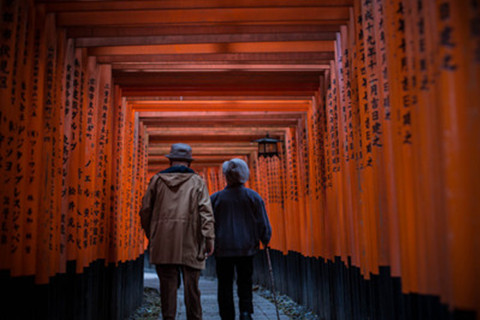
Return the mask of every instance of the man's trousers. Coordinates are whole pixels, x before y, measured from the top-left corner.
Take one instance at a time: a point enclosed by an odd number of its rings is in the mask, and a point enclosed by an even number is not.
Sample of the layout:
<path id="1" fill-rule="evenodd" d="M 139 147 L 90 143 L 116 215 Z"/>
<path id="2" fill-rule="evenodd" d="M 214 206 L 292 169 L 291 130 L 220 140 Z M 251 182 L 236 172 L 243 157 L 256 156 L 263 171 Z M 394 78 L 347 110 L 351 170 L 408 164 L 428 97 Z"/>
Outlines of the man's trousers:
<path id="1" fill-rule="evenodd" d="M 156 265 L 156 269 L 160 282 L 160 291 L 162 314 L 164 320 L 174 320 L 176 315 L 177 303 L 177 289 L 179 285 L 180 270 L 183 277 L 184 291 L 184 296 L 187 318 L 189 320 L 202 320 L 202 309 L 200 299 L 200 293 L 198 285 L 200 274 L 200 270 L 181 265 L 163 265 Z"/>
<path id="2" fill-rule="evenodd" d="M 243 256 L 239 257 L 216 257 L 216 270 L 218 282 L 218 300 L 220 316 L 222 320 L 235 320 L 235 311 L 233 295 L 233 289 L 234 271 L 236 271 L 237 277 L 237 286 L 239 301 L 239 307 L 240 313 L 246 312 L 250 314 L 253 313 L 252 290 L 253 260 L 253 256 Z"/>

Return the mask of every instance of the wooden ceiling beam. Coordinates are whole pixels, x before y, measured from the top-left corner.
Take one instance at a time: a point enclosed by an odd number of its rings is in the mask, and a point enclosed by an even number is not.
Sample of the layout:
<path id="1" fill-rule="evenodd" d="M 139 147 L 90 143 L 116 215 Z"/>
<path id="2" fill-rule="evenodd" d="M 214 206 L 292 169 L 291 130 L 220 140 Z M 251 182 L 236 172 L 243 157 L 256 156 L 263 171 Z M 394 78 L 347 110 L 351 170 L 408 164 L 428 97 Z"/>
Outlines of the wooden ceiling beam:
<path id="1" fill-rule="evenodd" d="M 181 110 L 177 112 L 173 111 L 161 111 L 139 112 L 138 114 L 140 121 L 155 119 L 169 121 L 174 121 L 183 118 L 187 119 L 194 118 L 199 121 L 201 120 L 206 121 L 215 121 L 227 118 L 234 120 L 249 120 L 260 119 L 271 120 L 275 119 L 280 120 L 301 119 L 306 115 L 306 111 L 297 110 L 292 112 L 280 112 L 270 111 L 268 112 L 260 110 L 252 111 L 242 111 L 232 112 L 228 111 L 212 112 L 205 111 L 187 112 Z M 196 130 L 197 128 L 192 127 L 191 130 Z M 204 130 L 202 127 L 202 129 L 198 128 L 200 130 Z"/>
<path id="2" fill-rule="evenodd" d="M 288 94 L 293 96 L 304 95 L 311 96 L 317 91 L 319 86 L 314 83 L 308 84 L 292 84 L 262 85 L 255 85 L 254 83 L 250 85 L 216 85 L 211 87 L 213 91 L 204 91 L 205 87 L 198 85 L 194 87 L 178 86 L 174 86 L 160 87 L 160 84 L 151 83 L 145 87 L 132 87 L 130 84 L 119 84 L 122 88 L 122 93 L 126 96 L 162 96 L 199 96 L 203 95 L 206 96 L 223 95 L 227 96 L 232 94 L 237 95 L 242 95 L 249 94 L 257 96 L 272 95 L 278 94 L 279 92 L 284 95 Z"/>
<path id="3" fill-rule="evenodd" d="M 215 161 L 209 162 L 195 163 L 195 161 L 191 164 L 191 168 L 196 172 L 200 172 L 204 169 L 213 167 L 220 168 L 224 161 L 218 161 L 220 162 Z M 161 164 L 156 164 L 148 165 L 148 167 L 147 178 L 150 179 L 156 173 L 169 167 L 169 163 L 163 163 Z M 227 157 L 225 161 L 230 159 L 234 157 L 241 157 L 246 155 L 241 155 L 237 156 L 233 155 L 229 157 Z"/>
<path id="4" fill-rule="evenodd" d="M 231 155 L 227 155 L 225 156 L 208 158 L 204 159 L 197 159 L 196 157 L 191 166 L 192 168 L 200 166 L 220 166 L 224 162 L 231 159 L 231 158 L 236 157 Z M 149 169 L 153 170 L 158 171 L 165 168 L 169 166 L 169 160 L 165 158 L 165 159 L 152 160 L 148 159 L 148 165 Z"/>
<path id="5" fill-rule="evenodd" d="M 293 115 L 289 117 L 274 117 L 267 114 L 262 117 L 241 117 L 234 118 L 231 116 L 200 118 L 193 116 L 172 117 L 164 118 L 159 117 L 145 118 L 141 118 L 141 123 L 145 125 L 146 131 L 149 136 L 165 136 L 163 137 L 175 136 L 179 138 L 193 136 L 209 137 L 237 135 L 239 136 L 246 135 L 254 135 L 260 138 L 268 133 L 272 136 L 282 136 L 288 128 L 298 126 L 298 121 L 304 121 L 306 114 Z"/>
<path id="6" fill-rule="evenodd" d="M 195 157 L 195 161 L 206 160 L 216 160 L 221 161 L 227 157 L 224 155 L 196 155 Z M 150 155 L 148 159 L 149 161 L 152 160 L 152 162 L 155 161 L 159 161 L 164 160 L 168 161 L 168 158 L 165 157 L 165 155 Z"/>
<path id="7" fill-rule="evenodd" d="M 156 142 L 187 139 L 190 141 L 205 142 L 219 141 L 224 142 L 234 141 L 241 142 L 251 142 L 254 140 L 264 137 L 267 133 L 271 136 L 276 138 L 283 136 L 288 128 L 287 126 L 279 126 L 267 128 L 266 127 L 256 128 L 234 127 L 191 128 L 189 127 L 160 127 L 148 128 L 147 131 L 150 142 Z"/>
<path id="8" fill-rule="evenodd" d="M 244 34 L 260 34 L 264 33 L 269 34 L 305 33 L 316 34 L 335 33 L 340 31 L 340 25 L 328 24 L 324 25 L 312 24 L 303 24 L 301 25 L 217 25 L 213 26 L 173 25 L 151 26 L 146 27 L 138 26 L 117 26 L 113 27 L 109 26 L 75 26 L 67 28 L 67 36 L 70 38 L 90 38 L 101 37 L 105 38 L 112 37 L 137 37 L 174 36 L 210 35 L 235 34 L 239 35 Z"/>
<path id="9" fill-rule="evenodd" d="M 141 36 L 119 37 L 101 37 L 79 38 L 75 40 L 75 46 L 78 47 L 131 46 L 135 45 L 140 46 L 151 45 L 176 44 L 220 43 L 253 42 L 288 41 L 332 41 L 336 40 L 336 33 L 332 32 L 320 32 L 318 33 L 270 33 L 216 34 L 186 35 Z"/>
<path id="10" fill-rule="evenodd" d="M 239 142 L 233 142 L 229 143 L 225 142 L 207 142 L 201 141 L 199 142 L 190 142 L 190 146 L 198 150 L 203 149 L 213 150 L 217 153 L 220 149 L 220 155 L 222 150 L 233 150 L 235 149 L 242 150 L 246 148 L 250 150 L 250 149 L 257 150 L 257 144 L 253 142 L 249 141 Z M 150 143 L 148 147 L 149 149 L 152 148 L 162 149 L 166 150 L 166 154 L 170 151 L 171 143 L 167 141 L 163 142 L 161 141 L 156 143 Z M 208 153 L 201 153 L 202 156 L 208 156 Z"/>
<path id="11" fill-rule="evenodd" d="M 283 120 L 275 119 L 271 120 L 267 119 L 258 119 L 246 121 L 233 120 L 227 119 L 221 119 L 217 121 L 213 122 L 206 121 L 194 119 L 190 119 L 168 120 L 168 121 L 156 119 L 148 119 L 143 121 L 144 124 L 148 126 L 159 127 L 179 127 L 202 126 L 206 128 L 224 127 L 228 126 L 237 127 L 245 127 L 247 128 L 257 126 L 261 126 L 266 128 L 271 127 L 273 128 L 281 126 L 284 127 L 295 127 L 299 124 L 297 120 Z"/>
<path id="12" fill-rule="evenodd" d="M 134 55 L 138 56 L 149 55 L 163 55 L 174 54 L 179 55 L 188 54 L 200 54 L 257 53 L 296 52 L 334 52 L 334 41 L 273 41 L 271 42 L 245 42 L 213 43 L 187 44 L 142 45 L 136 46 L 116 46 L 94 47 L 88 48 L 88 56 L 95 56 L 122 55 Z"/>
<path id="13" fill-rule="evenodd" d="M 218 161 L 222 162 L 228 160 L 232 158 L 232 154 L 235 155 L 235 153 L 230 152 L 226 152 L 220 151 L 221 152 L 214 151 L 210 153 L 195 152 L 200 150 L 196 146 L 193 150 L 193 158 L 195 159 L 194 163 L 198 163 L 200 161 Z M 149 154 L 148 160 L 154 162 L 168 162 L 169 160 L 165 156 L 165 154 L 169 154 L 170 146 L 166 146 L 164 150 L 168 151 L 164 154 Z M 252 156 L 257 152 L 257 148 L 251 148 L 251 150 L 246 152 L 247 151 L 242 151 L 237 153 L 238 156 Z"/>
<path id="14" fill-rule="evenodd" d="M 135 101 L 139 102 L 144 101 L 210 101 L 214 100 L 229 101 L 273 101 L 271 102 L 280 101 L 299 101 L 303 102 L 308 103 L 312 101 L 312 97 L 307 95 L 301 96 L 293 96 L 291 97 L 279 95 L 275 95 L 257 96 L 247 95 L 213 96 L 154 96 L 132 97 L 127 96 L 126 99 L 128 102 Z M 210 115 L 219 114 L 223 114 L 222 112 L 214 113 L 210 113 L 200 112 L 197 114 L 202 115 L 208 114 Z M 162 115 L 166 113 L 163 111 Z M 238 112 L 235 114 L 239 114 Z"/>
<path id="15" fill-rule="evenodd" d="M 57 25 L 62 26 L 97 26 L 114 25 L 118 26 L 139 25 L 188 24 L 202 25 L 221 24 L 304 24 L 307 20 L 309 24 L 347 24 L 349 17 L 349 7 L 346 6 L 342 7 L 305 7 L 245 8 L 185 9 L 149 9 L 133 10 L 131 9 L 119 11 L 115 10 L 91 11 L 57 12 Z"/>
<path id="16" fill-rule="evenodd" d="M 228 128 L 232 129 L 237 127 L 244 128 L 249 122 L 253 124 L 258 122 L 265 123 L 265 126 L 260 126 L 261 130 L 267 125 L 271 128 L 268 130 L 272 130 L 272 125 L 277 123 L 277 127 L 285 127 L 294 124 L 296 120 L 303 119 L 303 117 L 275 118 L 267 115 L 263 117 L 250 117 L 234 118 L 229 116 L 217 118 L 203 118 L 199 119 L 192 116 L 186 116 L 178 118 L 145 118 L 141 119 L 142 123 L 148 126 L 155 124 L 155 127 L 161 127 L 170 128 L 179 127 L 175 124 L 181 124 L 182 121 L 189 124 L 187 128 L 205 128 L 205 125 L 211 124 L 212 132 L 214 129 L 223 128 L 220 124 L 229 124 Z M 207 126 L 207 131 L 209 130 Z"/>
<path id="17" fill-rule="evenodd" d="M 214 136 L 208 135 L 196 136 L 190 135 L 177 135 L 179 136 L 171 135 L 166 136 L 162 135 L 149 135 L 149 144 L 153 145 L 157 143 L 166 143 L 171 144 L 181 142 L 189 144 L 191 143 L 208 142 L 219 144 L 224 143 L 231 144 L 237 142 L 252 142 L 258 139 L 262 138 L 266 136 L 266 134 L 260 135 L 248 135 L 218 135 Z M 274 137 L 269 131 L 269 137 Z"/>
<path id="18" fill-rule="evenodd" d="M 298 127 L 300 121 L 304 121 L 305 115 L 301 117 L 295 118 L 276 119 L 267 117 L 263 118 L 255 118 L 233 119 L 226 118 L 214 119 L 204 119 L 200 120 L 193 117 L 185 117 L 176 119 L 170 118 L 168 119 L 154 118 L 140 120 L 147 130 L 148 135 L 155 136 L 163 136 L 165 137 L 174 136 L 179 139 L 191 136 L 213 137 L 218 136 L 228 136 L 237 134 L 238 136 L 247 135 L 254 135 L 258 138 L 265 136 L 268 132 L 271 136 L 280 137 L 290 128 Z M 229 130 L 228 134 L 224 133 Z"/>
<path id="19" fill-rule="evenodd" d="M 264 62 L 255 64 L 245 63 L 238 64 L 236 63 L 201 63 L 203 64 L 189 62 L 164 64 L 157 63 L 144 64 L 128 63 L 116 63 L 112 64 L 112 69 L 127 72 L 199 72 L 220 72 L 243 71 L 307 71 L 322 71 L 330 69 L 330 66 L 327 61 L 322 61 L 322 63 L 300 64 L 268 64 Z"/>
<path id="20" fill-rule="evenodd" d="M 248 154 L 252 152 L 257 151 L 257 144 L 251 146 L 237 147 L 230 148 L 226 146 L 221 148 L 214 146 L 204 146 L 200 147 L 195 144 L 191 144 L 193 152 L 193 158 L 197 155 L 223 155 L 244 154 Z M 148 155 L 164 155 L 169 153 L 170 149 L 170 145 L 160 146 L 161 147 L 153 146 L 148 146 Z"/>
<path id="21" fill-rule="evenodd" d="M 128 98 L 150 98 L 154 100 L 160 97 L 167 99 L 168 97 L 177 98 L 200 97 L 202 96 L 209 97 L 215 96 L 217 99 L 221 97 L 226 98 L 233 96 L 265 97 L 274 96 L 279 99 L 283 98 L 290 99 L 297 98 L 301 100 L 304 100 L 313 96 L 318 88 L 308 88 L 302 87 L 295 90 L 291 88 L 273 88 L 269 89 L 259 88 L 252 89 L 238 88 L 234 91 L 232 88 L 226 89 L 213 89 L 216 91 L 205 89 L 198 89 L 198 90 L 174 88 L 170 89 L 154 88 L 144 88 L 128 87 L 122 86 L 122 94 Z"/>
<path id="22" fill-rule="evenodd" d="M 192 169 L 197 168 L 200 166 L 221 166 L 224 162 L 229 160 L 233 158 L 239 157 L 246 156 L 244 153 L 239 155 L 227 155 L 219 158 L 215 157 L 211 159 L 196 159 L 192 162 L 191 167 Z M 148 164 L 149 170 L 153 170 L 157 171 L 162 170 L 169 167 L 169 159 L 160 159 L 158 160 L 148 160 Z"/>
<path id="23" fill-rule="evenodd" d="M 318 60 L 323 62 L 333 60 L 334 56 L 334 52 L 262 52 L 247 52 L 243 53 L 224 53 L 202 54 L 137 54 L 133 55 L 129 54 L 98 56 L 97 59 L 97 63 L 136 62 L 149 63 L 154 62 L 177 61 L 191 61 L 194 63 L 205 61 L 253 61 L 268 61 L 271 63 L 277 63 L 280 61 L 301 61 Z"/>
<path id="24" fill-rule="evenodd" d="M 196 153 L 197 149 L 193 149 L 193 158 L 195 159 L 199 158 L 200 159 L 204 159 L 206 160 L 210 158 L 212 160 L 223 161 L 231 159 L 232 157 L 239 156 L 249 156 L 256 153 L 258 149 L 252 148 L 252 150 L 248 151 L 243 151 L 235 153 L 233 150 L 233 152 L 213 153 L 206 153 L 202 155 L 200 153 Z M 168 150 L 166 153 L 161 154 L 149 154 L 149 158 L 152 157 L 153 159 L 157 159 L 160 161 L 163 157 L 167 163 L 169 158 L 165 158 L 165 156 L 165 154 L 168 154 L 170 149 L 169 150 L 169 147 L 164 150 Z"/>
<path id="25" fill-rule="evenodd" d="M 294 99 L 265 99 L 261 98 L 240 100 L 241 99 L 197 99 L 199 100 L 191 99 L 135 99 L 133 98 L 128 100 L 129 104 L 163 106 L 169 106 L 173 104 L 191 105 L 194 104 L 204 104 L 213 105 L 234 104 L 238 106 L 261 105 L 267 105 L 276 104 L 284 106 L 293 104 L 296 105 L 308 105 L 311 103 L 311 99 L 300 99 L 302 100 Z M 205 115 L 216 115 L 211 111 L 203 110 Z M 215 114 L 221 114 L 225 110 L 220 110 Z M 284 114 L 284 110 L 281 110 L 282 114 Z M 160 110 L 159 111 L 165 112 L 166 111 Z M 173 111 L 177 112 L 178 110 Z"/>
<path id="26" fill-rule="evenodd" d="M 303 112 L 308 111 L 311 105 L 310 102 L 292 101 L 285 100 L 285 101 L 232 101 L 152 101 L 130 102 L 129 105 L 136 111 L 181 111 L 185 112 L 190 111 L 226 111 L 230 112 L 249 111 L 257 111 L 268 112 L 266 111 Z M 266 112 L 265 117 L 268 115 Z"/>
<path id="27" fill-rule="evenodd" d="M 171 95 L 173 94 L 162 96 L 154 95 L 150 96 L 146 95 L 140 96 L 132 96 L 123 94 L 127 101 L 186 101 L 190 100 L 197 101 L 221 100 L 228 101 L 246 101 L 253 100 L 276 101 L 288 100 L 303 101 L 312 101 L 312 95 L 300 95 L 299 91 L 296 95 L 284 95 L 281 93 L 276 92 L 271 92 L 271 94 L 265 95 L 256 95 L 248 93 L 246 95 L 241 92 L 231 92 L 231 95 L 225 96 L 220 94 L 216 95 L 197 95 L 199 96 L 191 95 Z"/>
<path id="28" fill-rule="evenodd" d="M 225 120 L 243 122 L 255 121 L 260 119 L 265 121 L 265 123 L 284 121 L 288 122 L 305 118 L 306 112 L 299 112 L 284 114 L 275 114 L 264 112 L 258 113 L 237 115 L 236 113 L 228 113 L 225 115 L 217 115 L 213 116 L 205 115 L 197 115 L 194 113 L 184 113 L 178 116 L 166 116 L 162 115 L 158 116 L 146 116 L 141 113 L 139 114 L 139 118 L 142 123 L 147 124 L 152 121 L 155 121 L 167 123 L 175 123 L 181 120 L 189 120 L 194 118 L 196 122 L 209 122 L 214 123 Z M 238 132 L 244 133 L 246 129 L 242 128 L 229 127 L 224 129 L 213 128 L 211 129 L 205 129 L 202 125 L 201 127 L 189 126 L 188 128 L 188 132 L 197 132 L 197 134 L 208 134 L 213 132 L 218 133 L 216 132 L 235 134 Z M 155 128 L 147 127 L 146 129 L 148 133 L 157 131 L 166 133 L 170 132 L 177 134 L 181 131 L 171 128 Z M 248 132 L 256 132 L 257 129 L 260 132 L 264 132 L 264 127 L 256 127 Z"/>
<path id="29" fill-rule="evenodd" d="M 153 84 L 151 87 L 132 87 L 128 85 L 122 84 L 122 94 L 132 99 L 150 97 L 152 101 L 157 100 L 156 97 L 172 97 L 172 99 L 193 96 L 201 97 L 202 96 L 209 97 L 216 96 L 219 100 L 222 96 L 227 98 L 232 95 L 238 96 L 247 95 L 260 99 L 266 96 L 282 96 L 288 99 L 306 100 L 305 97 L 311 98 L 318 89 L 318 85 L 313 84 L 295 85 L 285 85 L 279 84 L 275 86 L 258 86 L 252 85 L 248 86 L 244 85 L 232 86 L 212 86 L 210 91 L 200 86 L 193 88 L 179 86 L 173 87 L 160 87 L 156 88 Z"/>
<path id="30" fill-rule="evenodd" d="M 287 68 L 287 72 L 289 66 L 305 65 L 310 66 L 314 66 L 320 64 L 328 62 L 323 59 L 321 60 L 306 61 L 300 60 L 284 60 L 272 62 L 267 60 L 244 60 L 240 63 L 232 61 L 191 61 L 187 60 L 173 61 L 142 62 L 114 62 L 111 67 L 115 68 L 116 66 L 125 67 L 132 66 L 136 66 L 144 68 L 148 66 L 155 68 L 155 66 L 187 66 L 193 64 L 201 66 L 213 66 L 211 65 L 222 67 L 222 66 L 241 65 L 260 65 L 273 66 L 278 63 L 278 64 Z M 330 63 L 329 59 L 328 63 Z M 117 71 L 120 73 L 121 71 Z"/>
<path id="31" fill-rule="evenodd" d="M 156 73 L 140 72 L 124 72 L 114 71 L 113 76 L 115 83 L 121 86 L 135 86 L 140 87 L 140 83 L 145 87 L 160 87 L 167 90 L 176 88 L 189 89 L 207 88 L 224 89 L 229 87 L 234 88 L 271 88 L 280 87 L 288 90 L 289 85 L 292 90 L 300 86 L 304 87 L 314 86 L 318 87 L 323 71 L 299 72 L 244 72 L 240 71 L 236 72 L 218 72 L 214 74 L 207 72 L 193 72 L 189 73 L 185 72 L 160 72 Z"/>
<path id="32" fill-rule="evenodd" d="M 45 3 L 45 7 L 48 12 L 89 11 L 122 10 L 161 9 L 201 9 L 225 7 L 236 7 L 238 8 L 245 7 L 325 7 L 353 6 L 353 0 L 260 0 L 184 0 L 180 1 L 176 0 L 148 1 L 73 1 L 55 0 L 43 1 L 39 0 L 40 3 Z"/>
<path id="33" fill-rule="evenodd" d="M 272 127 L 268 128 L 262 127 L 254 127 L 250 128 L 238 127 L 211 128 L 199 127 L 178 128 L 172 127 L 147 127 L 146 130 L 149 136 L 163 136 L 167 137 L 174 136 L 186 136 L 193 135 L 205 137 L 211 136 L 213 137 L 220 136 L 240 136 L 249 135 L 262 136 L 266 134 L 266 130 L 271 135 L 279 136 L 284 134 L 287 128 L 283 126 L 279 126 L 277 127 Z"/>

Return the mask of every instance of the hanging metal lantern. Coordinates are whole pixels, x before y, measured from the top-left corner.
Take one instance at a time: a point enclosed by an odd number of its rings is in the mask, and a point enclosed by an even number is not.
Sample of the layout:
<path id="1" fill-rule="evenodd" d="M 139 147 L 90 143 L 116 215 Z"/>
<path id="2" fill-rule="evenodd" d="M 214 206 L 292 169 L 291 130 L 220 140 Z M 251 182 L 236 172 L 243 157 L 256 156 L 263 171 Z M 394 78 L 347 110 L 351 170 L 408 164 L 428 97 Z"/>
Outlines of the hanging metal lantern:
<path id="1" fill-rule="evenodd" d="M 278 148 L 277 144 L 280 140 L 274 139 L 276 138 L 271 138 L 267 132 L 267 134 L 265 138 L 258 139 L 253 142 L 258 142 L 258 156 L 268 157 L 277 156 L 278 156 Z"/>

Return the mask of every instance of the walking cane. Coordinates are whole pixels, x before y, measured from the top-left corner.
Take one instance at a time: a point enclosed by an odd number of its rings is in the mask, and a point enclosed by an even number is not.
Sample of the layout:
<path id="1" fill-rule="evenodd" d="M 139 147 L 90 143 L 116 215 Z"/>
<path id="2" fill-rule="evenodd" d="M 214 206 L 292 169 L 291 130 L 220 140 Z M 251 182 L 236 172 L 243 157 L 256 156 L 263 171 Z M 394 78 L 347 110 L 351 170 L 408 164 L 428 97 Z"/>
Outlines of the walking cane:
<path id="1" fill-rule="evenodd" d="M 273 273 L 270 255 L 269 251 L 269 247 L 268 246 L 265 248 L 266 252 L 270 276 L 272 286 L 272 290 L 274 299 L 274 302 L 276 310 L 277 320 L 280 320 L 280 318 L 277 301 L 275 289 Z"/>

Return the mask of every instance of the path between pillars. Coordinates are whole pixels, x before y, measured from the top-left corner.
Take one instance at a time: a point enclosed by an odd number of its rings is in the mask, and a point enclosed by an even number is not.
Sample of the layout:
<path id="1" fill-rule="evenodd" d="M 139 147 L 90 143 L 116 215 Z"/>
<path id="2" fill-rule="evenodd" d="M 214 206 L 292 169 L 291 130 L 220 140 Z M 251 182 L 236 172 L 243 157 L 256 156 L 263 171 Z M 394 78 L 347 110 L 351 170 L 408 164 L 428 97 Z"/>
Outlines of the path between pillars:
<path id="1" fill-rule="evenodd" d="M 202 277 L 201 276 L 199 285 L 200 287 L 203 312 L 203 320 L 221 320 L 218 313 L 217 296 L 217 282 L 213 279 Z M 254 311 L 253 318 L 255 320 L 277 320 L 275 305 L 268 300 L 264 298 L 254 291 L 253 296 Z M 177 308 L 177 320 L 186 320 L 185 306 L 183 299 L 183 285 L 178 289 Z M 154 271 L 146 271 L 144 274 L 144 286 L 158 290 L 159 287 L 158 278 Z M 280 310 L 280 320 L 289 320 L 290 318 L 282 312 Z M 238 316 L 238 298 L 237 297 L 235 303 L 237 318 Z"/>

